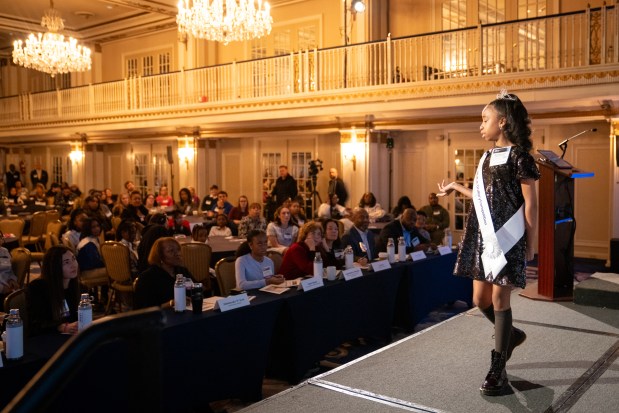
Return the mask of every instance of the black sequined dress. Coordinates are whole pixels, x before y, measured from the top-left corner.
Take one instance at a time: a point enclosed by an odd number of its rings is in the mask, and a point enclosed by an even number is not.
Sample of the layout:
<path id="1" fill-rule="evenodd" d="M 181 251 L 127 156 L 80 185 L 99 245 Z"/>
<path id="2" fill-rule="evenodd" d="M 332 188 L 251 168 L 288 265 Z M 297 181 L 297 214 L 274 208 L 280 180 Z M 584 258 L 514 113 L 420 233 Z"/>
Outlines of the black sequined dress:
<path id="1" fill-rule="evenodd" d="M 524 202 L 520 181 L 524 179 L 539 179 L 540 174 L 532 156 L 521 148 L 513 145 L 506 163 L 490 167 L 491 154 L 490 150 L 484 161 L 482 172 L 487 199 L 495 231 L 502 227 L 520 207 Z M 465 276 L 478 280 L 486 280 L 481 259 L 482 247 L 482 237 L 473 203 L 472 201 L 465 230 L 460 246 L 454 273 L 458 276 Z M 525 288 L 526 278 L 526 233 L 505 255 L 507 263 L 492 283 L 501 285 L 510 284 L 521 288 Z"/>

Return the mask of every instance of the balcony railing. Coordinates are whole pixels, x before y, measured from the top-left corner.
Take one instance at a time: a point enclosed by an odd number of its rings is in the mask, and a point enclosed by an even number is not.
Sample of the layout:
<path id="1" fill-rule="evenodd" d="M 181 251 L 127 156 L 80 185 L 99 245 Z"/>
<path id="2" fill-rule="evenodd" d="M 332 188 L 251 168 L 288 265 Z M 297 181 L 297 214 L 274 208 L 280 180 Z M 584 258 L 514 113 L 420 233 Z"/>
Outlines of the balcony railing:
<path id="1" fill-rule="evenodd" d="M 609 66 L 619 63 L 619 13 L 614 5 L 571 13 L 475 27 L 348 46 L 298 52 L 287 55 L 123 80 L 47 92 L 26 94 L 0 99 L 0 125 L 109 115 L 192 105 L 215 104 L 307 94 L 327 93 L 344 89 L 364 88 L 416 82 L 419 86 L 434 82 L 444 82 L 450 79 L 477 78 L 513 73 Z"/>

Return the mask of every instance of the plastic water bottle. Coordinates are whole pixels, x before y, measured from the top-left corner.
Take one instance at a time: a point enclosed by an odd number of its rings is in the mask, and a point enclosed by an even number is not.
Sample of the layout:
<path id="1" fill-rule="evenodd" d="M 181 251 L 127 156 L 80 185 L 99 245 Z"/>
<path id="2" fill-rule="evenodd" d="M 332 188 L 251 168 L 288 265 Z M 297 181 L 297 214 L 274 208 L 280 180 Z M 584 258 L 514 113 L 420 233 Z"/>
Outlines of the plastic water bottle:
<path id="1" fill-rule="evenodd" d="M 354 262 L 354 256 L 353 251 L 351 246 L 347 246 L 344 251 L 345 265 L 345 269 L 348 269 L 353 268 Z"/>
<path id="2" fill-rule="evenodd" d="M 314 277 L 321 278 L 322 278 L 323 274 L 323 263 L 321 255 L 319 251 L 316 251 L 313 263 L 313 273 Z"/>
<path id="3" fill-rule="evenodd" d="M 398 240 L 398 256 L 399 262 L 405 262 L 406 260 L 406 247 L 404 239 L 404 237 L 399 237 Z"/>
<path id="4" fill-rule="evenodd" d="M 451 249 L 453 240 L 452 239 L 452 234 L 450 229 L 448 228 L 446 228 L 444 237 L 443 244 L 450 247 Z"/>
<path id="5" fill-rule="evenodd" d="M 185 277 L 181 274 L 176 274 L 176 280 L 174 286 L 174 312 L 181 312 L 185 311 L 186 307 L 186 294 Z"/>
<path id="6" fill-rule="evenodd" d="M 24 354 L 23 341 L 23 323 L 20 317 L 19 309 L 10 309 L 9 317 L 6 323 L 6 337 L 5 348 L 7 360 L 18 360 L 22 358 Z"/>
<path id="7" fill-rule="evenodd" d="M 387 247 L 387 251 L 388 259 L 389 263 L 394 263 L 395 261 L 395 246 L 393 238 L 388 238 Z"/>
<path id="8" fill-rule="evenodd" d="M 93 319 L 92 306 L 90 299 L 90 296 L 86 293 L 81 294 L 80 302 L 78 306 L 78 332 L 80 332 L 90 325 Z"/>

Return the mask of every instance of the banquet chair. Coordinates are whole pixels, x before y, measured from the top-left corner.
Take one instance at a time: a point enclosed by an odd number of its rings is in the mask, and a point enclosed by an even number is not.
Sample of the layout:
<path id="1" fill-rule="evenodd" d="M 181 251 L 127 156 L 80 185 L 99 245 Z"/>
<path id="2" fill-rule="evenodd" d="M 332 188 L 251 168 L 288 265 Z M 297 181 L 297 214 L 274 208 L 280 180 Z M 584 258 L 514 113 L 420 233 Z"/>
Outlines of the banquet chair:
<path id="1" fill-rule="evenodd" d="M 11 234 L 15 237 L 18 242 L 20 247 L 23 247 L 22 236 L 25 224 L 24 220 L 20 218 L 15 219 L 4 219 L 0 220 L 0 230 L 4 234 Z"/>
<path id="2" fill-rule="evenodd" d="M 31 261 L 34 261 L 38 263 L 40 268 L 45 254 L 51 247 L 60 244 L 59 238 L 54 229 L 52 230 L 48 231 L 44 240 L 43 251 L 37 251 L 31 253 Z M 53 223 L 48 224 L 48 230 L 50 227 Z M 59 223 L 61 221 L 56 221 Z"/>
<path id="3" fill-rule="evenodd" d="M 31 253 L 27 248 L 22 247 L 18 247 L 11 250 L 11 263 L 13 272 L 17 278 L 17 282 L 19 286 L 19 288 L 23 288 L 25 284 L 29 283 L 30 279 L 30 275 Z"/>
<path id="4" fill-rule="evenodd" d="M 27 309 L 27 298 L 26 289 L 22 288 L 14 291 L 5 297 L 3 305 L 4 305 L 4 312 L 8 314 L 10 311 L 10 309 L 19 309 L 20 317 L 22 320 L 24 328 L 24 337 L 28 336 L 27 335 L 28 318 Z"/>
<path id="5" fill-rule="evenodd" d="M 41 251 L 41 243 L 42 237 L 45 232 L 46 228 L 47 216 L 45 211 L 38 211 L 33 214 L 30 222 L 30 226 L 28 234 L 22 235 L 21 240 L 21 246 L 34 245 L 36 251 Z"/>
<path id="6" fill-rule="evenodd" d="M 181 244 L 181 250 L 185 267 L 188 269 L 192 276 L 193 281 L 202 283 L 204 292 L 210 293 L 212 291 L 210 270 L 209 269 L 211 260 L 212 250 L 210 246 L 203 243 L 190 242 Z"/>
<path id="7" fill-rule="evenodd" d="M 64 225 L 59 219 L 51 220 L 48 219 L 46 223 L 45 231 L 42 235 L 41 239 L 41 243 L 45 246 L 47 242 L 48 235 L 51 231 L 55 234 L 57 239 L 60 239 L 61 235 Z M 48 216 L 49 219 L 49 212 L 47 212 Z"/>
<path id="8" fill-rule="evenodd" d="M 219 260 L 215 266 L 215 270 L 220 292 L 221 296 L 225 297 L 229 296 L 232 289 L 236 287 L 235 268 L 235 257 L 226 257 Z"/>
<path id="9" fill-rule="evenodd" d="M 121 313 L 122 307 L 118 293 L 127 293 L 132 297 L 134 290 L 131 274 L 130 252 L 128 248 L 120 242 L 114 241 L 106 241 L 101 247 L 101 254 L 104 261 L 108 276 L 111 280 L 111 290 L 106 309 L 107 315 L 116 299 Z"/>
<path id="10" fill-rule="evenodd" d="M 272 260 L 274 264 L 274 272 L 275 274 L 279 274 L 279 270 L 281 266 L 283 259 L 283 255 L 278 251 L 272 250 L 267 252 L 266 256 Z"/>

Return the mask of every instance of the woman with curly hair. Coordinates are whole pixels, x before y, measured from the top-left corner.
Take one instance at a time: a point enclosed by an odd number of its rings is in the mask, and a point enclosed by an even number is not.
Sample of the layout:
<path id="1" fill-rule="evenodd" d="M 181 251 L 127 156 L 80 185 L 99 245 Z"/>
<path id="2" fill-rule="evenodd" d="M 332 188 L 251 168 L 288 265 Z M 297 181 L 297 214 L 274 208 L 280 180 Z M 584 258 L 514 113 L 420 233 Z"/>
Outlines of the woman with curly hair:
<path id="1" fill-rule="evenodd" d="M 525 288 L 525 277 L 526 261 L 533 259 L 537 220 L 536 180 L 541 176 L 529 151 L 532 147 L 530 121 L 527 110 L 518 97 L 503 91 L 483 109 L 480 130 L 483 139 L 492 143 L 493 148 L 484 154 L 480 161 L 472 189 L 455 182 L 438 184 L 442 196 L 455 190 L 473 199 L 473 207 L 470 211 L 454 272 L 457 276 L 466 276 L 473 279 L 473 301 L 484 315 L 494 324 L 495 346 L 491 353 L 491 367 L 480 389 L 482 394 L 491 396 L 503 394 L 508 385 L 505 366 L 514 348 L 522 344 L 527 337 L 523 331 L 513 327 L 510 300 L 512 287 Z"/>
<path id="2" fill-rule="evenodd" d="M 384 218 L 386 213 L 385 211 L 377 201 L 375 195 L 371 192 L 366 192 L 362 197 L 359 203 L 359 207 L 365 209 L 368 213 L 371 222 L 375 222 L 380 220 Z"/>

